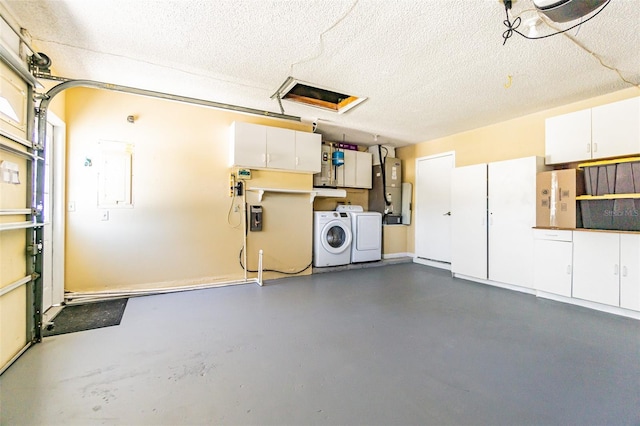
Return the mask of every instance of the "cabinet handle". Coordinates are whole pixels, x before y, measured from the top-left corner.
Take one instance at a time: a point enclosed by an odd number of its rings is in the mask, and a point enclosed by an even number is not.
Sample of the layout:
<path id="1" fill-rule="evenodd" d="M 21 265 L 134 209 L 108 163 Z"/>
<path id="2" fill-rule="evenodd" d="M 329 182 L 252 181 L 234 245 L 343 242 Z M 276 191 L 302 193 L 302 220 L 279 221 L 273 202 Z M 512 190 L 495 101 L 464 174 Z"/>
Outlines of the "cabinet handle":
<path id="1" fill-rule="evenodd" d="M 299 164 L 299 157 L 296 156 L 295 163 L 296 166 L 300 165 Z"/>
<path id="2" fill-rule="evenodd" d="M 591 153 L 591 144 L 588 143 L 587 146 L 586 152 L 589 153 Z"/>
<path id="3" fill-rule="evenodd" d="M 615 264 L 614 269 L 614 275 L 618 275 L 619 273 L 619 265 L 617 264 Z"/>
<path id="4" fill-rule="evenodd" d="M 571 265 L 567 265 L 566 273 L 570 275 L 571 275 Z"/>
<path id="5" fill-rule="evenodd" d="M 267 162 L 267 155 L 263 153 L 262 156 L 262 163 L 266 164 Z"/>
<path id="6" fill-rule="evenodd" d="M 267 154 L 266 157 L 266 162 L 268 165 L 271 161 L 270 158 L 270 154 Z"/>
<path id="7" fill-rule="evenodd" d="M 593 143 L 593 152 L 597 152 L 598 150 L 598 148 L 597 143 Z"/>
<path id="8" fill-rule="evenodd" d="M 623 277 L 627 277 L 628 271 L 627 272 L 627 267 L 625 266 L 623 266 L 622 271 L 622 275 Z"/>

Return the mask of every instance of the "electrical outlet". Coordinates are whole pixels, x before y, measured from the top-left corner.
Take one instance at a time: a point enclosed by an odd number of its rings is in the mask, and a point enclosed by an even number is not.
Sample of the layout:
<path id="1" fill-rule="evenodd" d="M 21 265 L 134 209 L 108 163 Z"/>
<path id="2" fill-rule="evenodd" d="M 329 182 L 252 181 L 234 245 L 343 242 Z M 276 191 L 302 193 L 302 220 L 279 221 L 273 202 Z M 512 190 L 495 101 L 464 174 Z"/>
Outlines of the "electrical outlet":
<path id="1" fill-rule="evenodd" d="M 101 212 L 101 221 L 108 221 L 109 219 L 109 211 L 107 210 L 105 210 Z"/>

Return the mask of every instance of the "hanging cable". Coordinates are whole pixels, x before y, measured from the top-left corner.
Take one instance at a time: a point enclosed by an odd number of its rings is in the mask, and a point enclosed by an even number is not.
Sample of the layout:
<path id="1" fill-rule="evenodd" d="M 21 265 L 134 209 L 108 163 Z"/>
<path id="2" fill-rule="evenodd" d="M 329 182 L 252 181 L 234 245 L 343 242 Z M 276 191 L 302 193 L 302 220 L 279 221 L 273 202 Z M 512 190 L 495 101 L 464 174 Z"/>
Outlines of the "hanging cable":
<path id="1" fill-rule="evenodd" d="M 547 38 L 556 35 L 565 33 L 591 20 L 603 11 L 612 0 L 607 0 L 598 11 L 588 18 L 564 30 L 558 30 L 554 33 L 541 36 L 537 36 L 533 37 L 526 35 L 518 30 L 518 28 L 522 22 L 520 16 L 517 16 L 512 22 L 509 15 L 509 11 L 511 8 L 512 4 L 511 0 L 504 0 L 506 18 L 502 23 L 508 28 L 502 33 L 503 41 L 503 45 L 505 45 L 507 40 L 513 36 L 514 32 L 525 38 L 530 40 Z"/>
<path id="2" fill-rule="evenodd" d="M 231 223 L 231 218 L 232 210 L 235 204 L 236 198 L 236 190 L 235 185 L 236 184 L 232 185 L 230 189 L 232 192 L 232 197 L 229 208 L 227 216 L 227 221 L 230 226 L 235 229 L 236 229 L 242 224 L 242 220 L 241 216 L 236 225 L 235 223 L 235 225 Z M 235 183 L 235 179 L 234 177 L 234 181 Z"/>
<path id="3" fill-rule="evenodd" d="M 263 272 L 273 272 L 288 275 L 296 275 L 303 272 L 313 265 L 311 261 L 307 266 L 300 270 L 291 272 L 292 271 L 284 271 L 273 269 L 263 269 Z M 244 264 L 243 263 L 243 252 L 244 248 L 241 248 L 239 255 L 239 263 L 242 268 L 248 272 L 255 273 L 260 272 L 257 270 L 252 270 L 246 269 Z"/>

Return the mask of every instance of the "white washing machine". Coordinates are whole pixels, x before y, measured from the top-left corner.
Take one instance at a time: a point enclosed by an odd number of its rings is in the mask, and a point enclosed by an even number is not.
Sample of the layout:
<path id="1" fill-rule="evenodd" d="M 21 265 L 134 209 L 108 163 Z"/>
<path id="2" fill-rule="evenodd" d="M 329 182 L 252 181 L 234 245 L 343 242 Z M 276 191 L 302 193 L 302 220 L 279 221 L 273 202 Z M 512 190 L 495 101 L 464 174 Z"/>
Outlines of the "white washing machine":
<path id="1" fill-rule="evenodd" d="M 330 211 L 318 211 L 314 213 L 314 237 L 313 266 L 320 267 L 346 265 L 351 262 L 351 245 L 352 239 L 351 224 L 351 220 L 348 214 L 344 212 Z"/>
<path id="2" fill-rule="evenodd" d="M 342 212 L 347 212 L 351 219 L 351 227 L 353 235 L 353 240 L 351 246 L 351 263 L 377 261 L 381 260 L 382 238 L 382 214 L 378 212 L 365 212 L 362 206 L 350 205 L 337 206 L 337 211 Z"/>

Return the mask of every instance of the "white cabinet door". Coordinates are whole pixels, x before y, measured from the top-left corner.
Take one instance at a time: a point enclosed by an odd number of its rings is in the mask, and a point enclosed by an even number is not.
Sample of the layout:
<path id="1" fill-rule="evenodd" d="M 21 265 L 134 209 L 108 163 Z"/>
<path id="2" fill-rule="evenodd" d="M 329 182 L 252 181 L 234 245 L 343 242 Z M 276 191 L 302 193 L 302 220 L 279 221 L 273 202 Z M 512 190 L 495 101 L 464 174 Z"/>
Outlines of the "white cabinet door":
<path id="1" fill-rule="evenodd" d="M 487 280 L 487 237 L 487 163 L 452 169 L 451 182 L 451 269 L 453 273 Z"/>
<path id="2" fill-rule="evenodd" d="M 536 173 L 543 170 L 540 157 L 526 157 L 513 160 L 489 163 L 488 170 L 489 228 L 489 280 L 530 288 L 533 287 L 533 228 L 535 224 L 536 192 Z"/>
<path id="3" fill-rule="evenodd" d="M 266 167 L 266 127 L 256 124 L 241 122 L 234 122 L 231 127 L 230 144 L 230 165 L 234 166 L 262 168 Z"/>
<path id="4" fill-rule="evenodd" d="M 273 127 L 266 127 L 266 151 L 267 167 L 270 168 L 288 170 L 295 170 L 295 133 L 293 130 Z"/>
<path id="5" fill-rule="evenodd" d="M 342 187 L 355 187 L 356 183 L 356 151 L 350 150 L 343 150 L 344 154 L 344 164 L 341 166 L 339 166 L 336 172 L 336 176 L 337 186 Z"/>
<path id="6" fill-rule="evenodd" d="M 306 172 L 319 173 L 321 168 L 321 135 L 319 134 L 295 131 L 295 165 L 296 171 L 302 171 Z"/>
<path id="7" fill-rule="evenodd" d="M 618 233 L 593 232 L 574 232 L 573 240 L 574 244 L 574 256 L 573 260 L 574 268 L 572 297 L 610 305 L 619 306 L 620 294 L 619 274 L 620 246 L 620 239 Z"/>
<path id="8" fill-rule="evenodd" d="M 605 158 L 640 153 L 640 97 L 637 97 L 592 108 L 592 136 L 593 158 Z"/>
<path id="9" fill-rule="evenodd" d="M 365 152 L 356 152 L 356 173 L 355 186 L 359 188 L 372 189 L 372 154 Z"/>
<path id="10" fill-rule="evenodd" d="M 344 165 L 339 167 L 336 173 L 336 185 L 340 187 L 361 188 L 372 189 L 372 154 L 353 150 L 344 150 Z"/>
<path id="11" fill-rule="evenodd" d="M 620 280 L 620 306 L 624 308 L 640 311 L 640 235 L 626 234 L 620 234 L 621 271 Z"/>
<path id="12" fill-rule="evenodd" d="M 546 156 L 545 160 L 546 164 L 555 164 L 586 160 L 591 159 L 591 110 L 588 109 L 545 119 L 545 152 Z"/>
<path id="13" fill-rule="evenodd" d="M 571 298 L 572 272 L 572 248 L 571 235 L 572 231 L 561 231 L 541 230 L 535 229 L 534 234 L 534 289 Z"/>

